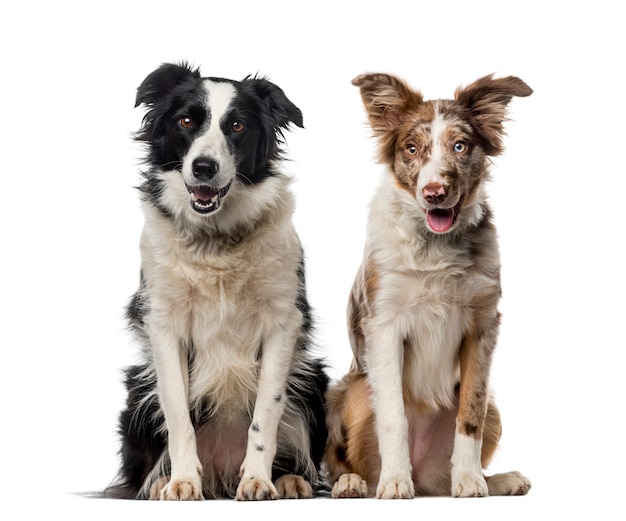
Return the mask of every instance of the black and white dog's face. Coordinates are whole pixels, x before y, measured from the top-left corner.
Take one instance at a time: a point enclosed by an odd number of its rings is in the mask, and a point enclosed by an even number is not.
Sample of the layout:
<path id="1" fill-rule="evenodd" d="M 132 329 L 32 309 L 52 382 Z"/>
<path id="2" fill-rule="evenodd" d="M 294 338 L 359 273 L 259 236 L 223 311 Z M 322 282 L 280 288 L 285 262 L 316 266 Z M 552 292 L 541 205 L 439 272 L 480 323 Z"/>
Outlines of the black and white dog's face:
<path id="1" fill-rule="evenodd" d="M 178 193 L 184 187 L 189 198 L 189 204 L 195 213 L 203 215 L 211 214 L 219 210 L 233 183 L 254 185 L 273 175 L 273 162 L 281 156 L 282 132 L 291 122 L 302 128 L 302 116 L 300 110 L 288 100 L 281 89 L 265 79 L 248 77 L 240 82 L 219 78 L 205 78 L 185 64 L 164 64 L 148 76 L 138 88 L 136 106 L 143 104 L 148 108 L 136 140 L 147 143 L 149 171 L 143 174 L 146 180 L 141 188 L 147 198 L 165 213 L 172 213 L 171 183 L 177 183 Z M 172 178 L 172 170 L 180 179 Z"/>

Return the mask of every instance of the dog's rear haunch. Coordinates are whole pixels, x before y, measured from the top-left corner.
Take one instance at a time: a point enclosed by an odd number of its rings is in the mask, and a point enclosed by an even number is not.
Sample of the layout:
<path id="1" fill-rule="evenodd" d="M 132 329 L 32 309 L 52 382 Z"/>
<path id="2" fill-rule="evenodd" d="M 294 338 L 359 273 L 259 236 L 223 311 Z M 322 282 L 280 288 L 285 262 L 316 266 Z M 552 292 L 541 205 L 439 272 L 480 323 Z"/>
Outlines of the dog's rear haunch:
<path id="1" fill-rule="evenodd" d="M 385 167 L 382 182 L 371 203 L 363 261 L 353 285 L 348 307 L 350 341 L 354 356 L 350 372 L 327 392 L 329 442 L 325 456 L 334 497 L 410 498 L 416 495 L 486 496 L 526 494 L 531 483 L 517 471 L 486 477 L 483 473 L 498 444 L 501 430 L 500 416 L 489 394 L 489 372 L 499 327 L 500 264 L 497 240 L 485 189 L 490 159 L 502 152 L 507 106 L 514 96 L 528 96 L 533 92 L 520 78 L 487 76 L 457 90 L 453 99 L 429 101 L 399 78 L 385 74 L 366 74 L 356 78 L 378 149 L 379 160 Z"/>
<path id="2" fill-rule="evenodd" d="M 280 172 L 283 132 L 291 123 L 302 127 L 302 113 L 277 86 L 263 78 L 250 77 L 240 81 L 205 77 L 185 64 L 164 64 L 147 77 L 137 91 L 137 103 L 148 110 L 136 138 L 147 146 L 146 165 L 140 190 L 145 221 L 141 242 L 141 273 L 139 289 L 130 302 L 127 313 L 131 328 L 141 347 L 141 363 L 126 370 L 127 406 L 120 418 L 122 464 L 118 480 L 105 492 L 108 496 L 180 500 L 227 497 L 244 500 L 309 497 L 315 493 L 326 434 L 323 397 L 328 381 L 323 362 L 311 354 L 312 314 L 306 295 L 303 251 L 291 221 L 294 204 L 287 176 Z"/>

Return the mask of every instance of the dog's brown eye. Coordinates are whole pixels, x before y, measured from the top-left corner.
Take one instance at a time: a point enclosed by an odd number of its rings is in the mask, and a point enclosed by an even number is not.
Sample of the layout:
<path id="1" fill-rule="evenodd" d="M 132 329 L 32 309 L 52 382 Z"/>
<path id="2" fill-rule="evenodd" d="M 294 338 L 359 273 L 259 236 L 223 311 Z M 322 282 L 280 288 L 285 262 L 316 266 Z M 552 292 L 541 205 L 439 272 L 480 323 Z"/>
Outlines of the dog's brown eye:
<path id="1" fill-rule="evenodd" d="M 233 122 L 231 126 L 232 130 L 237 133 L 241 132 L 245 129 L 245 125 L 241 121 L 237 120 Z"/>
<path id="2" fill-rule="evenodd" d="M 455 143 L 453 148 L 455 153 L 462 153 L 466 152 L 467 148 L 468 148 L 466 144 L 463 142 L 459 142 Z"/>
<path id="3" fill-rule="evenodd" d="M 193 120 L 188 116 L 184 116 L 179 119 L 179 124 L 182 128 L 187 129 L 189 129 L 193 127 Z"/>
<path id="4" fill-rule="evenodd" d="M 406 150 L 408 155 L 413 156 L 417 155 L 417 148 L 415 145 L 411 144 L 409 144 L 408 146 L 407 144 Z"/>

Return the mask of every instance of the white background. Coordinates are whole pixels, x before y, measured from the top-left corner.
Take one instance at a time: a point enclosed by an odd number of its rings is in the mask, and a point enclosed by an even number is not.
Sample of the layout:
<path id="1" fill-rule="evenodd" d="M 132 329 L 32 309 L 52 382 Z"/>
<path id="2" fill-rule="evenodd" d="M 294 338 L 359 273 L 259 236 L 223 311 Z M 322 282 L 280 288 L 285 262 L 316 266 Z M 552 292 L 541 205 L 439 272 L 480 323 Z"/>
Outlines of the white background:
<path id="1" fill-rule="evenodd" d="M 626 484 L 623 423 L 624 279 L 624 51 L 626 44 L 618 2 L 385 1 L 335 2 L 160 1 L 130 2 L 5 2 L 0 10 L 1 234 L 1 486 L 3 506 L 13 519 L 32 519 L 34 509 L 71 519 L 240 516 L 388 516 L 498 518 L 594 516 L 603 519 L 625 519 L 621 494 Z M 513 100 L 505 154 L 494 161 L 491 195 L 501 241 L 503 268 L 503 324 L 491 379 L 504 422 L 503 444 L 489 471 L 522 470 L 534 483 L 528 497 L 475 500 L 417 499 L 412 501 L 336 500 L 324 499 L 247 504 L 225 501 L 179 505 L 86 499 L 74 493 L 105 488 L 118 469 L 116 419 L 125 399 L 119 371 L 134 360 L 135 351 L 124 329 L 123 308 L 138 284 L 138 241 L 142 223 L 137 191 L 140 151 L 131 139 L 143 114 L 133 107 L 137 85 L 162 62 L 183 60 L 201 67 L 202 74 L 240 79 L 255 72 L 270 76 L 303 111 L 306 128 L 287 133 L 297 203 L 296 224 L 307 252 L 310 299 L 317 312 L 319 349 L 328 358 L 334 378 L 344 373 L 351 361 L 344 321 L 347 295 L 362 252 L 366 208 L 380 176 L 358 91 L 349 81 L 366 70 L 398 73 L 429 98 L 450 97 L 456 87 L 489 73 L 518 75 L 534 89 L 532 97 Z"/>

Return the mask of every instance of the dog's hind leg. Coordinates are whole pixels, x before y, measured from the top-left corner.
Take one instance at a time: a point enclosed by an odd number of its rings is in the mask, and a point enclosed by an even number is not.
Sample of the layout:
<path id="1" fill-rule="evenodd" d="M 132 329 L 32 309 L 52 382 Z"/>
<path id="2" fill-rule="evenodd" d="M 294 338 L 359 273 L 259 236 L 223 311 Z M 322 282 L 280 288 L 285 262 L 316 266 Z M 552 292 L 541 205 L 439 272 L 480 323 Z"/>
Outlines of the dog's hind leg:
<path id="1" fill-rule="evenodd" d="M 332 498 L 363 498 L 368 496 L 368 487 L 367 483 L 359 474 L 353 473 L 346 473 L 341 475 L 340 475 L 333 485 L 331 495 Z"/>
<path id="2" fill-rule="evenodd" d="M 525 495 L 531 487 L 530 481 L 520 473 L 515 471 L 485 477 L 490 496 L 517 495 Z M 497 447 L 502 432 L 499 411 L 491 400 L 488 405 L 483 436 L 482 454 L 481 461 L 483 468 L 487 467 Z"/>
<path id="3" fill-rule="evenodd" d="M 324 364 L 319 360 L 309 360 L 291 373 L 287 388 L 288 399 L 278 433 L 278 451 L 273 463 L 272 475 L 279 497 L 292 499 L 311 497 L 321 490 L 327 490 L 328 486 L 320 474 L 321 461 L 328 436 L 325 418 L 325 403 L 324 399 L 329 379 L 325 372 Z"/>
<path id="4" fill-rule="evenodd" d="M 148 366 L 141 365 L 128 367 L 125 372 L 125 383 L 128 393 L 126 408 L 121 412 L 119 422 L 119 433 L 122 441 L 120 453 L 121 457 L 121 468 L 116 482 L 105 491 L 105 497 L 126 498 L 149 497 L 141 491 L 148 477 L 152 474 L 166 449 L 166 440 L 162 430 L 162 418 L 155 389 L 156 385 L 155 375 L 148 370 Z"/>
<path id="5" fill-rule="evenodd" d="M 306 479 L 301 476 L 292 474 L 287 474 L 282 476 L 275 481 L 275 485 L 279 498 L 284 499 L 289 499 L 308 498 L 313 497 L 313 489 L 310 483 Z"/>
<path id="6" fill-rule="evenodd" d="M 487 411 L 484 424 L 481 454 L 481 466 L 486 469 L 494 455 L 501 437 L 502 431 L 500 414 L 498 409 L 493 401 L 489 400 L 487 407 Z"/>
<path id="7" fill-rule="evenodd" d="M 490 496 L 524 495 L 531 489 L 531 483 L 527 478 L 517 471 L 511 471 L 511 472 L 496 474 L 495 475 L 486 477 L 486 480 Z"/>
<path id="8" fill-rule="evenodd" d="M 371 404 L 371 392 L 364 376 L 356 373 L 349 373 L 327 393 L 327 420 L 329 435 L 324 459 L 329 481 L 332 487 L 331 496 L 335 498 L 355 498 L 373 496 L 380 472 L 380 459 L 378 455 L 378 445 L 375 430 L 374 414 Z M 368 482 L 372 484 L 371 491 Z"/>
<path id="9" fill-rule="evenodd" d="M 161 499 L 163 491 L 170 480 L 171 466 L 167 450 L 164 450 L 160 457 L 144 481 L 142 486 L 137 496 L 137 499 L 144 499 L 157 500 Z"/>

